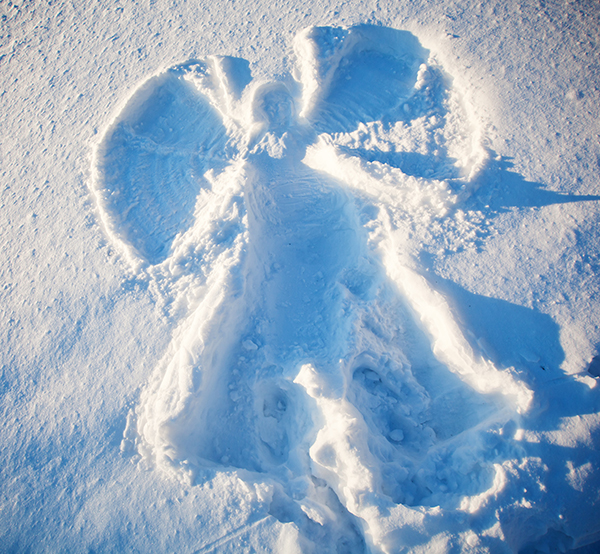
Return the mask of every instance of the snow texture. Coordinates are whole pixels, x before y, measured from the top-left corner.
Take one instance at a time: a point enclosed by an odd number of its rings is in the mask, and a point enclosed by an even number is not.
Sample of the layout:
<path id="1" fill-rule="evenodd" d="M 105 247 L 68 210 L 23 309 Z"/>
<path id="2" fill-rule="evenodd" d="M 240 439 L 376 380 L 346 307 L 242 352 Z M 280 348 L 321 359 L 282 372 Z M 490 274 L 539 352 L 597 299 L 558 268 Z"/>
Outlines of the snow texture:
<path id="1" fill-rule="evenodd" d="M 107 236 L 102 263 L 127 276 L 118 300 L 98 295 L 83 308 L 62 302 L 63 343 L 54 341 L 56 357 L 73 352 L 80 360 L 61 378 L 65 383 L 80 371 L 82 391 L 69 393 L 74 400 L 100 394 L 119 411 L 101 455 L 112 470 L 69 462 L 74 446 L 43 446 L 49 435 L 30 435 L 43 395 L 26 401 L 10 383 L 29 378 L 51 397 L 62 385 L 37 373 L 19 374 L 13 362 L 3 362 L 4 412 L 12 401 L 30 412 L 6 422 L 24 430 L 25 465 L 6 470 L 14 500 L 3 492 L 2 511 L 18 514 L 18 474 L 39 472 L 52 480 L 63 473 L 83 471 L 82 481 L 98 483 L 95 494 L 72 490 L 58 521 L 75 523 L 76 535 L 63 532 L 37 540 L 33 522 L 44 513 L 42 485 L 25 495 L 35 515 L 20 524 L 10 515 L 2 534 L 6 551 L 60 550 L 326 553 L 473 552 L 593 552 L 598 539 L 598 355 L 586 335 L 596 319 L 577 320 L 576 307 L 550 315 L 517 302 L 519 284 L 503 297 L 497 275 L 503 265 L 511 265 L 515 281 L 525 272 L 516 261 L 524 247 L 512 226 L 560 225 L 559 214 L 528 219 L 527 210 L 574 205 L 598 218 L 596 187 L 582 192 L 546 190 L 509 169 L 509 162 L 490 147 L 496 132 L 477 110 L 472 85 L 430 40 L 392 26 L 363 24 L 296 27 L 283 66 L 230 55 L 196 55 L 143 78 L 128 94 L 114 93 L 122 102 L 94 141 L 89 182 L 96 216 L 88 225 Z M 104 319 L 112 330 L 104 337 L 97 326 L 92 343 L 107 342 L 99 364 L 128 364 L 142 368 L 94 389 L 92 372 L 82 369 L 95 354 L 81 339 L 91 320 Z M 597 237 L 580 224 L 574 232 L 561 224 L 555 244 L 587 241 L 588 259 L 597 259 Z M 114 516 L 97 508 L 109 502 L 126 505 L 134 493 L 138 514 L 121 507 Z M 552 245 L 543 248 L 542 231 L 528 251 L 553 262 Z M 80 417 L 70 425 L 82 446 L 90 435 Z M 587 295 L 597 294 L 592 271 L 579 260 L 581 276 L 589 273 Z M 135 538 L 153 527 L 171 530 L 161 538 Z M 515 223 L 509 219 L 512 204 L 525 211 Z M 445 16 L 453 22 L 458 8 L 448 5 Z M 92 521 L 92 541 L 80 541 Z M 84 257 L 74 267 L 83 272 Z"/>

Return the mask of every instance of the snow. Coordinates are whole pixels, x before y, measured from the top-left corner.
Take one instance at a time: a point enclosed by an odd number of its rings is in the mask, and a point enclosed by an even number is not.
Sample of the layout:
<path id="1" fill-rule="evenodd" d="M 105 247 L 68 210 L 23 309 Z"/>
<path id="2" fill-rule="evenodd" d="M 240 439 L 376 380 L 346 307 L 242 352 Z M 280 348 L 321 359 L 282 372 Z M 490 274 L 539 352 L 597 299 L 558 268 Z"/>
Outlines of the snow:
<path id="1" fill-rule="evenodd" d="M 594 552 L 600 539 L 598 441 L 600 427 L 598 233 L 600 189 L 598 8 L 592 3 L 435 3 L 226 2 L 211 7 L 193 1 L 2 4 L 1 78 L 2 116 L 2 340 L 1 542 L 3 551 L 383 552 Z"/>

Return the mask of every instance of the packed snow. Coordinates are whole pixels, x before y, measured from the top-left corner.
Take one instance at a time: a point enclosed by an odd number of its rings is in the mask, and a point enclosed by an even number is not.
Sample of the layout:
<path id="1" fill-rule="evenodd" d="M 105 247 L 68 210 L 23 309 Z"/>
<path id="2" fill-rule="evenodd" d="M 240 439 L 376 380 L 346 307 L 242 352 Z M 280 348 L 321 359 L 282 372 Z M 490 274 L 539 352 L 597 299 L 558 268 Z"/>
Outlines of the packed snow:
<path id="1" fill-rule="evenodd" d="M 1 48 L 5 132 L 0 152 L 3 162 L 3 302 L 1 550 L 6 551 L 91 551 L 343 553 L 458 552 L 594 552 L 599 548 L 600 312 L 599 280 L 600 150 L 599 11 L 591 4 L 506 7 L 497 3 L 374 6 L 352 1 L 341 6 L 234 2 L 218 7 L 158 2 L 95 7 L 3 5 L 4 44 Z M 22 70 L 42 55 L 42 80 Z M 54 61 L 41 47 L 47 40 L 57 48 Z"/>

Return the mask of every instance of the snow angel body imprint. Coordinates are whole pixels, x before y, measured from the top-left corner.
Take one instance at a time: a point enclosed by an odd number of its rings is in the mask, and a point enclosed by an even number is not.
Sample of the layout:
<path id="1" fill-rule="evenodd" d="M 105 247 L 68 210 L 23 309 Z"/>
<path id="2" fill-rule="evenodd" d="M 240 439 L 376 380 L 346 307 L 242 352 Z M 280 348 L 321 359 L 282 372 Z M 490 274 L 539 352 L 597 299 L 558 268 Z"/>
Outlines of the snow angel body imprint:
<path id="1" fill-rule="evenodd" d="M 94 192 L 106 232 L 139 277 L 155 283 L 171 316 L 178 319 L 168 351 L 151 375 L 125 431 L 122 448 L 149 463 L 196 483 L 202 471 L 240 471 L 241 478 L 269 480 L 278 492 L 272 515 L 285 519 L 281 506 L 304 511 L 307 527 L 316 522 L 331 533 L 350 538 L 356 517 L 364 523 L 373 544 L 385 544 L 385 521 L 403 506 L 442 506 L 457 509 L 465 497 L 477 497 L 493 487 L 496 463 L 517 447 L 500 430 L 527 409 L 532 395 L 509 368 L 499 369 L 471 346 L 444 298 L 427 282 L 417 256 L 432 227 L 452 222 L 454 210 L 472 191 L 472 181 L 487 156 L 477 137 L 478 129 L 446 74 L 411 33 L 366 25 L 345 29 L 314 26 L 295 38 L 296 69 L 278 82 L 255 82 L 244 59 L 213 56 L 180 64 L 152 77 L 139 87 L 103 135 L 94 155 Z"/>

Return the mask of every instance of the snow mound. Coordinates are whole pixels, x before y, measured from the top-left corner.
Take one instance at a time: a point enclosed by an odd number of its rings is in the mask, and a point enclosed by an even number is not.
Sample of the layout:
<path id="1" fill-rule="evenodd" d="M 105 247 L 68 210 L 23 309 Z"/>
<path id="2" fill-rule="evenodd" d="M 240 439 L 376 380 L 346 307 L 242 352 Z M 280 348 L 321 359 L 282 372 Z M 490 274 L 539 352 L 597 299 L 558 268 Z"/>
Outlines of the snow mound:
<path id="1" fill-rule="evenodd" d="M 512 431 L 531 402 L 531 393 L 510 368 L 499 368 L 470 346 L 444 297 L 426 280 L 415 253 L 435 228 L 459 234 L 470 230 L 459 205 L 472 192 L 474 178 L 486 158 L 477 126 L 449 77 L 411 33 L 364 25 L 347 29 L 314 27 L 300 34 L 294 43 L 298 72 L 275 83 L 252 82 L 244 60 L 213 57 L 181 64 L 149 79 L 135 92 L 105 134 L 94 156 L 94 187 L 105 229 L 140 275 L 147 275 L 172 297 L 175 314 L 186 313 L 173 334 L 171 345 L 150 379 L 127 427 L 121 448 L 195 485 L 206 471 L 238 471 L 242 479 L 272 483 L 271 515 L 283 522 L 295 522 L 306 548 L 328 553 L 343 543 L 347 552 L 392 551 L 419 544 L 417 534 L 401 532 L 405 525 L 417 529 L 425 516 L 445 526 L 440 508 L 455 513 L 472 511 L 503 488 L 501 465 L 517 448 Z"/>

